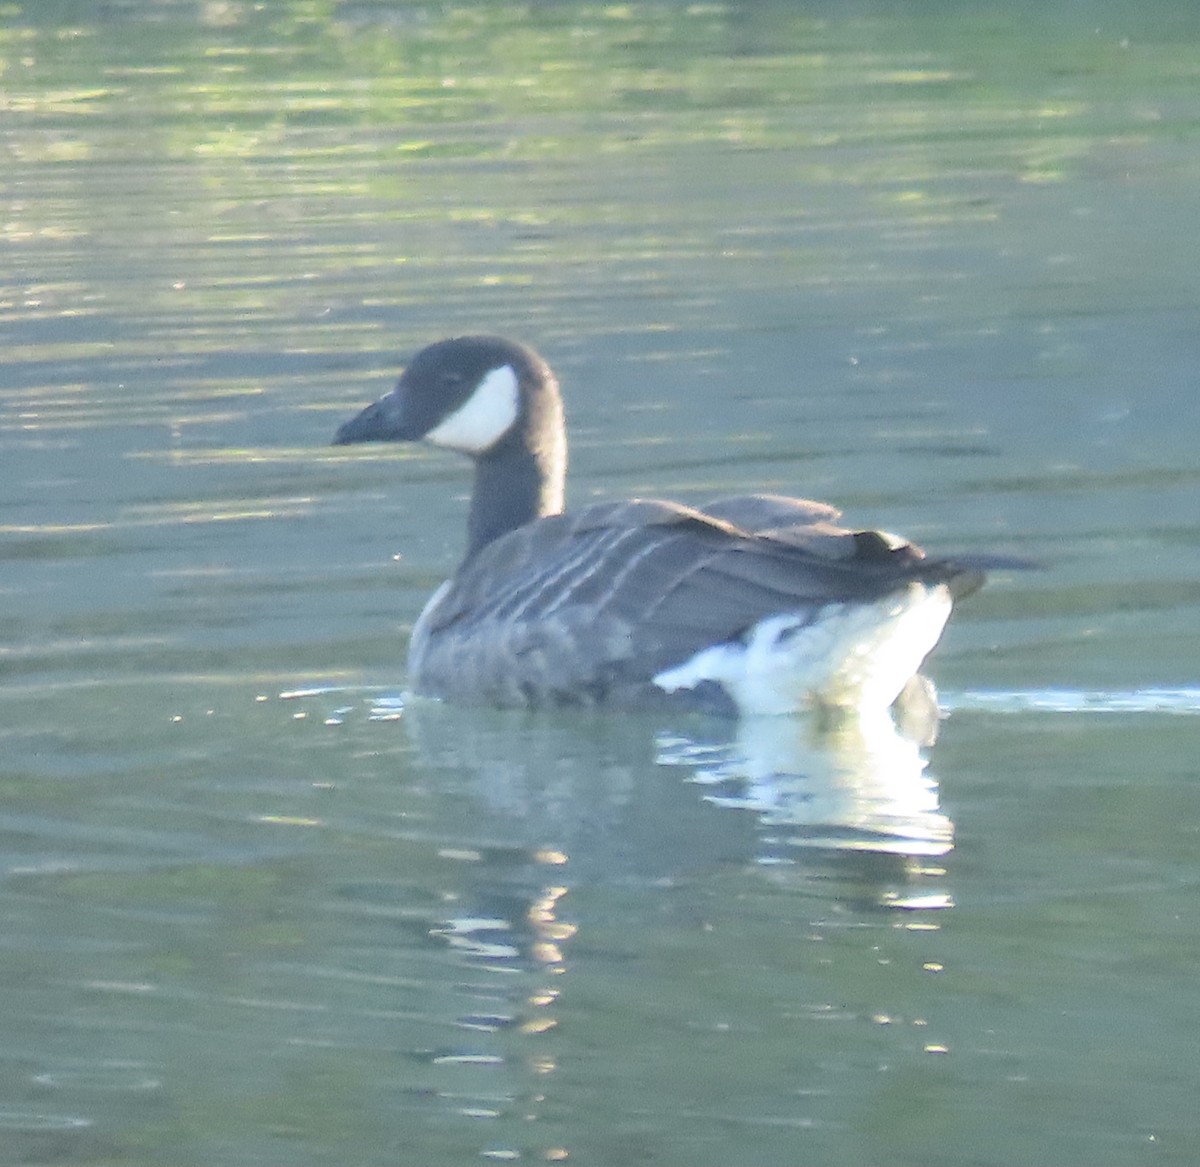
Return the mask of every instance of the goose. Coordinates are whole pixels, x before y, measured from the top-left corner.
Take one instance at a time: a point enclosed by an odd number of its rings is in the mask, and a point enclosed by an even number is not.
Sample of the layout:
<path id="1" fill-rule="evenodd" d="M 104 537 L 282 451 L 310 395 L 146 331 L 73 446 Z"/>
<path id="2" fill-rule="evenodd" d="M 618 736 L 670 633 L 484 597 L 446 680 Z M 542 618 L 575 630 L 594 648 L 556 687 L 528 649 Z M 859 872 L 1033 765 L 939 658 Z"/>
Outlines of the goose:
<path id="1" fill-rule="evenodd" d="M 415 354 L 394 389 L 339 427 L 334 444 L 380 441 L 421 442 L 465 454 L 475 462 L 464 559 L 426 604 L 412 630 L 408 659 L 410 691 L 457 702 L 519 707 L 610 705 L 628 710 L 675 706 L 736 717 L 801 713 L 806 710 L 886 710 L 898 700 L 940 638 L 954 601 L 982 586 L 985 568 L 1015 564 L 992 556 L 932 557 L 892 533 L 841 528 L 839 511 L 826 503 L 768 494 L 721 498 L 700 508 L 654 498 L 604 502 L 570 513 L 563 509 L 568 446 L 558 379 L 541 355 L 521 343 L 495 336 L 473 335 L 437 341 Z"/>

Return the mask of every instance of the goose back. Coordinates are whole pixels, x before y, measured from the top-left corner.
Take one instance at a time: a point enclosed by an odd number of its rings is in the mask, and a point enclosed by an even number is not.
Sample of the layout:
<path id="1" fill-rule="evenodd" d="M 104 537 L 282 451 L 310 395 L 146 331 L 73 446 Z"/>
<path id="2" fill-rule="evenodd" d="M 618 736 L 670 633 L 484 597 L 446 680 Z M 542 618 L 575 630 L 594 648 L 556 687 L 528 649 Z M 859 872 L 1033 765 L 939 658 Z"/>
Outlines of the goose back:
<path id="1" fill-rule="evenodd" d="M 928 560 L 916 547 L 874 532 L 853 532 L 833 525 L 839 512 L 824 504 L 763 494 L 719 500 L 701 509 L 655 499 L 596 505 L 572 514 L 544 517 L 495 540 L 470 557 L 427 606 L 414 628 L 409 657 L 410 676 L 418 691 L 510 706 L 580 703 L 655 704 L 669 702 L 729 713 L 738 704 L 726 686 L 694 682 L 671 689 L 658 678 L 716 645 L 743 645 L 760 622 L 786 612 L 790 629 L 816 624 L 832 613 L 893 598 L 914 583 L 939 586 L 964 576 L 953 564 Z"/>

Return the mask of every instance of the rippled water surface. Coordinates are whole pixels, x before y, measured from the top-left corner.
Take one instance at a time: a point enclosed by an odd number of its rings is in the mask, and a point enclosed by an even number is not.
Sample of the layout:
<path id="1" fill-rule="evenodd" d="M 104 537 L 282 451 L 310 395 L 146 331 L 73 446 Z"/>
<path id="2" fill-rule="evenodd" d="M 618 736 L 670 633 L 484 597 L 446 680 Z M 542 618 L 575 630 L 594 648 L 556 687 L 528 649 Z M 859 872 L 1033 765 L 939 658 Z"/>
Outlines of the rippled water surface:
<path id="1" fill-rule="evenodd" d="M 381 1165 L 525 1160 L 612 1164 L 1192 1163 L 1197 1139 L 1200 562 L 1195 214 L 1200 165 L 1200 17 L 1187 5 L 420 4 L 131 0 L 85 5 L 29 0 L 0 6 L 0 1094 L 0 1163 Z M 562 375 L 571 425 L 573 501 L 656 493 L 691 500 L 752 488 L 811 495 L 931 546 L 1033 556 L 1045 571 L 999 578 L 962 608 L 931 665 L 947 716 L 935 747 L 920 751 L 889 723 L 816 728 L 456 710 L 402 698 L 406 630 L 461 550 L 467 476 L 451 457 L 414 449 L 328 447 L 335 425 L 386 388 L 414 349 L 442 334 L 499 330 L 537 344 Z"/>

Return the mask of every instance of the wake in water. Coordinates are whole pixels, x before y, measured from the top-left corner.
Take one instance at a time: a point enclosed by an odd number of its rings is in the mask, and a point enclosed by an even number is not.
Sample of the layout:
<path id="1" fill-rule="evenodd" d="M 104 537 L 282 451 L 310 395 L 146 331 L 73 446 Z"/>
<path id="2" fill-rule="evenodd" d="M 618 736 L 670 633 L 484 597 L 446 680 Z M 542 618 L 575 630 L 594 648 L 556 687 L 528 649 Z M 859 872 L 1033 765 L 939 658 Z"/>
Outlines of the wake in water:
<path id="1" fill-rule="evenodd" d="M 939 705 L 944 712 L 952 713 L 961 710 L 976 710 L 1001 713 L 1031 711 L 1121 713 L 1163 713 L 1189 715 L 1200 713 L 1200 687 L 1163 687 L 1113 691 L 1054 688 L 1027 690 L 969 690 L 959 693 L 939 693 Z"/>
<path id="2" fill-rule="evenodd" d="M 1062 688 L 999 690 L 971 690 L 937 693 L 938 706 L 943 713 L 972 710 L 1003 713 L 1034 711 L 1071 712 L 1200 714 L 1200 687 L 1150 687 L 1130 690 L 1093 690 Z M 399 718 L 405 706 L 404 695 L 384 686 L 327 686 L 281 692 L 278 698 L 286 700 L 324 697 L 340 694 L 367 694 L 371 699 L 371 720 L 394 720 Z M 356 706 L 345 706 L 334 711 L 330 718 L 331 723 L 337 723 Z"/>

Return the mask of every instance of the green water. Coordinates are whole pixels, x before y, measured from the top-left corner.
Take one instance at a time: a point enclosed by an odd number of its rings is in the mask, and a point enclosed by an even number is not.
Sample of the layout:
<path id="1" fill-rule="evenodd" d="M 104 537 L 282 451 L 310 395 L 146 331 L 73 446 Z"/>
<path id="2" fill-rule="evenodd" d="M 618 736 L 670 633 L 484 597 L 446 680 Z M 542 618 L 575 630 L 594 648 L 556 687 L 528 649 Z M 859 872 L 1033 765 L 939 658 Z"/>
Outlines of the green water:
<path id="1" fill-rule="evenodd" d="M 0 1163 L 374 1165 L 563 1160 L 585 1164 L 1186 1164 L 1196 1145 L 1200 586 L 1195 201 L 1200 168 L 1200 17 L 1185 4 L 495 4 L 31 2 L 0 5 L 0 1155 Z M 462 549 L 466 469 L 434 451 L 329 448 L 331 433 L 428 340 L 484 329 L 536 344 L 561 373 L 572 430 L 571 500 L 772 490 L 829 499 L 854 523 L 899 530 L 933 548 L 996 549 L 1045 561 L 1045 572 L 999 579 L 961 608 L 931 664 L 949 715 L 928 758 L 872 738 L 832 750 L 804 736 L 605 716 L 517 717 L 402 701 L 406 629 Z"/>

